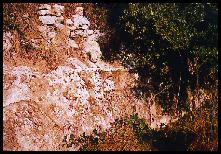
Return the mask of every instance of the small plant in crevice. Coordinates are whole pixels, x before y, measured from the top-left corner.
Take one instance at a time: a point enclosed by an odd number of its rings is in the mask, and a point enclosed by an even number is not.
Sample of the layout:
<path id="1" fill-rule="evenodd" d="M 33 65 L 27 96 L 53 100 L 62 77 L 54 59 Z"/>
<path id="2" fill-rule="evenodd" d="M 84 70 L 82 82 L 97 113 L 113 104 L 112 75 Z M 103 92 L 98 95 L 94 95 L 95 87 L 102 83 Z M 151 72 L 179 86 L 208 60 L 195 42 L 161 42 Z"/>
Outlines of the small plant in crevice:
<path id="1" fill-rule="evenodd" d="M 136 114 L 130 116 L 128 120 L 129 124 L 132 128 L 135 134 L 138 138 L 140 142 L 142 142 L 150 140 L 152 136 L 153 130 L 148 127 L 148 126 L 143 119 L 139 119 L 137 112 Z"/>

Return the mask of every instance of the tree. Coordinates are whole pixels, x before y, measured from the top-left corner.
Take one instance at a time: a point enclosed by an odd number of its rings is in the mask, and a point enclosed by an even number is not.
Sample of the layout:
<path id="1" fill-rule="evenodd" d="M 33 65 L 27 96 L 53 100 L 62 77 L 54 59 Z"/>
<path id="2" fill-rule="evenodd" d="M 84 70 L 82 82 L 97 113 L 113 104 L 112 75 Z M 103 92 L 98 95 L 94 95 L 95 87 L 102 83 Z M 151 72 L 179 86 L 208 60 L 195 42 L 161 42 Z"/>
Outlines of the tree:
<path id="1" fill-rule="evenodd" d="M 168 99 L 168 93 L 176 93 L 181 106 L 186 103 L 187 93 L 186 91 L 189 86 L 193 88 L 200 87 L 209 88 L 209 85 L 215 85 L 214 81 L 217 81 L 217 58 L 218 52 L 217 48 L 218 38 L 217 32 L 218 24 L 218 9 L 217 4 L 211 3 L 164 3 L 160 4 L 156 3 L 131 3 L 121 11 L 124 13 L 118 18 L 118 23 L 116 27 L 117 31 L 116 35 L 120 38 L 119 47 L 117 50 L 123 51 L 122 54 L 121 59 L 125 64 L 139 73 L 142 85 L 146 84 L 150 78 L 156 92 L 159 91 L 172 83 L 173 85 L 166 93 L 162 94 L 164 100 L 169 100 L 170 103 L 173 96 Z M 208 82 L 205 81 L 209 73 L 214 75 Z"/>

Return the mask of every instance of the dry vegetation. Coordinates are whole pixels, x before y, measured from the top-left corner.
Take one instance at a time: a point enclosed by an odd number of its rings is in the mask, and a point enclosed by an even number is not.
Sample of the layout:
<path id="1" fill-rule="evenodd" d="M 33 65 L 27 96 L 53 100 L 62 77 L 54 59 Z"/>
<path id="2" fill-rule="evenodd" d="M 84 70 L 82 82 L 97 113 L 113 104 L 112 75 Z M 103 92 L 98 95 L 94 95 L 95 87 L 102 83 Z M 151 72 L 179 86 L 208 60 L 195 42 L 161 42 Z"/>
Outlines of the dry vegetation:
<path id="1" fill-rule="evenodd" d="M 204 98 L 205 102 L 202 107 L 197 109 L 190 112 L 182 118 L 176 123 L 172 125 L 172 129 L 179 130 L 190 131 L 197 135 L 196 136 L 196 137 L 192 143 L 188 148 L 188 150 L 193 151 L 197 150 L 196 151 L 200 150 L 205 151 L 217 151 L 218 149 L 218 98 L 218 94 L 216 90 L 213 90 L 208 92 L 210 96 L 210 99 L 207 99 L 204 93 Z"/>

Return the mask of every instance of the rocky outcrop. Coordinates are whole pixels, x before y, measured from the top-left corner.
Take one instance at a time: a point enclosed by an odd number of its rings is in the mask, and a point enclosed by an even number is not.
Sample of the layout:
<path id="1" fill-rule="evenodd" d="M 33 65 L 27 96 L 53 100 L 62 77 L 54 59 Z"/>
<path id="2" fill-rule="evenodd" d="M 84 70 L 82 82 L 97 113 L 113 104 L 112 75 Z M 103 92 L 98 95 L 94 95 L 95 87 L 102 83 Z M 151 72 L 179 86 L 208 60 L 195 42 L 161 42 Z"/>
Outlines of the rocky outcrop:
<path id="1" fill-rule="evenodd" d="M 87 54 L 89 55 L 90 59 L 92 62 L 96 62 L 100 59 L 102 54 L 100 48 L 99 44 L 96 42 L 98 37 L 103 34 L 101 34 L 98 30 L 91 30 L 89 29 L 90 25 L 90 23 L 87 18 L 83 15 L 83 7 L 77 7 L 75 11 L 75 14 L 70 18 L 64 19 L 63 15 L 62 15 L 64 11 L 64 6 L 55 4 L 53 6 L 46 4 L 39 6 L 39 12 L 38 10 L 39 18 L 40 22 L 41 20 L 42 25 L 38 27 L 39 31 L 41 32 L 43 37 L 46 42 L 45 43 L 45 48 L 48 49 L 52 44 L 56 44 L 56 40 L 55 38 L 57 35 L 56 29 L 64 30 L 66 31 L 67 39 L 66 47 L 68 48 L 83 49 L 82 51 Z"/>
<path id="2" fill-rule="evenodd" d="M 34 66 L 19 65 L 17 66 L 8 66 L 6 61 L 4 61 L 3 68 L 4 79 L 3 84 L 3 109 L 4 114 L 3 118 L 4 122 L 4 150 L 78 150 L 80 146 L 65 147 L 63 141 L 65 136 L 67 140 L 73 135 L 78 138 L 84 131 L 86 135 L 91 135 L 95 128 L 98 132 L 102 132 L 109 128 L 115 119 L 131 115 L 134 111 L 135 103 L 140 101 L 134 98 L 130 92 L 130 87 L 133 86 L 133 78 L 126 69 L 119 65 L 113 65 L 104 62 L 100 59 L 101 53 L 97 39 L 102 34 L 98 31 L 89 29 L 90 23 L 87 18 L 83 16 L 83 7 L 77 7 L 73 18 L 65 20 L 63 16 L 64 7 L 60 5 L 52 5 L 44 4 L 39 7 L 38 13 L 41 24 L 38 28 L 46 43 L 45 50 L 58 42 L 56 42 L 59 35 L 55 28 L 63 29 L 63 35 L 67 35 L 67 41 L 66 48 L 78 49 L 83 54 L 88 55 L 90 60 L 83 61 L 77 58 L 73 55 L 55 69 L 47 73 L 43 71 L 36 71 Z M 4 32 L 4 53 L 13 47 L 13 35 L 9 32 Z M 130 106 L 125 105 L 129 102 L 131 102 Z M 79 38 L 83 40 L 78 41 Z"/>
<path id="3" fill-rule="evenodd" d="M 139 76 L 131 74 L 127 70 L 119 64 L 111 64 L 101 60 L 102 54 L 97 40 L 101 34 L 98 30 L 89 30 L 90 22 L 83 14 L 83 7 L 77 7 L 74 15 L 69 19 L 64 17 L 64 6 L 56 4 L 52 5 L 44 4 L 39 7 L 38 13 L 41 24 L 38 28 L 46 43 L 45 49 L 49 48 L 58 42 L 59 33 L 56 29 L 60 29 L 60 33 L 68 40 L 64 48 L 76 50 L 87 56 L 88 54 L 90 60 L 83 61 L 72 54 L 63 64 L 58 66 L 53 70 L 46 73 L 40 70 L 36 71 L 34 66 L 19 65 L 17 66 L 8 66 L 6 61 L 4 61 L 3 68 L 3 138 L 4 150 L 79 150 L 79 145 L 73 145 L 69 147 L 64 146 L 63 139 L 68 140 L 72 134 L 76 139 L 83 133 L 90 136 L 95 128 L 98 132 L 102 132 L 111 127 L 111 125 L 117 118 L 123 118 L 136 113 L 152 128 L 160 128 L 162 123 L 166 124 L 172 121 L 168 115 L 163 116 L 161 107 L 156 104 L 153 99 L 143 100 L 136 98 L 130 90 L 135 85 L 135 81 Z M 14 36 L 9 32 L 3 32 L 3 46 L 4 52 L 8 51 L 12 49 Z"/>

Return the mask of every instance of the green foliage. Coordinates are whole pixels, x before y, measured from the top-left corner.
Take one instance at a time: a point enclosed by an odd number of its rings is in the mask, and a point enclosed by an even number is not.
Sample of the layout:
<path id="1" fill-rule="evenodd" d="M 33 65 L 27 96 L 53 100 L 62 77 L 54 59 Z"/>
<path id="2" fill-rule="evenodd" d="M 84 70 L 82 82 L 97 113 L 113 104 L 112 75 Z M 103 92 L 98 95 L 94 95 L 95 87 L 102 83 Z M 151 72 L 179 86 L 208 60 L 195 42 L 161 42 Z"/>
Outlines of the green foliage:
<path id="1" fill-rule="evenodd" d="M 194 3 L 186 4 L 165 3 L 163 4 L 154 3 L 146 4 L 141 4 L 138 3 L 134 4 L 129 4 L 128 9 L 124 10 L 124 14 L 121 18 L 121 23 L 124 28 L 124 30 L 131 34 L 134 38 L 134 40 L 143 40 L 143 45 L 147 48 L 151 47 L 157 43 L 159 47 L 161 42 L 155 42 L 155 38 L 158 33 L 161 37 L 158 39 L 166 40 L 169 44 L 166 48 L 170 48 L 174 50 L 180 51 L 180 49 L 193 49 L 194 54 L 198 53 L 199 58 L 204 59 L 204 55 L 211 56 L 216 56 L 219 54 L 214 50 L 217 50 L 218 36 L 217 32 L 218 24 L 217 26 L 218 17 L 217 15 L 218 11 L 217 4 Z M 164 50 L 165 48 L 164 46 L 163 48 L 157 48 L 156 52 L 160 53 L 159 50 Z M 146 40 L 148 35 L 154 36 L 148 38 L 152 40 Z M 202 48 L 199 50 L 195 49 L 197 48 Z M 148 44 L 149 41 L 152 42 Z"/>
<path id="2" fill-rule="evenodd" d="M 171 104 L 173 95 L 178 96 L 179 98 L 179 103 L 184 102 L 187 97 L 186 90 L 189 85 L 193 89 L 200 86 L 209 88 L 213 87 L 217 80 L 218 68 L 218 51 L 217 47 L 218 43 L 218 5 L 214 3 L 141 3 L 129 3 L 127 7 L 122 8 L 123 13 L 119 16 L 115 34 L 120 41 L 118 57 L 122 60 L 123 64 L 134 71 L 139 73 L 139 86 L 144 87 L 148 84 L 148 88 L 143 89 L 150 89 L 150 83 L 154 88 L 155 92 L 159 93 L 161 84 L 165 86 L 171 84 L 175 85 L 159 96 L 162 102 L 166 103 L 168 100 Z M 207 83 L 212 86 L 204 86 Z M 118 44 L 115 41 L 114 44 Z"/>
<path id="3" fill-rule="evenodd" d="M 159 35 L 170 43 L 174 49 L 187 48 L 190 46 L 191 41 L 197 38 L 203 38 L 207 40 L 212 38 L 206 38 L 208 32 L 214 36 L 212 39 L 213 40 L 217 39 L 217 17 L 216 19 L 218 9 L 216 4 L 194 3 L 187 4 L 171 3 L 148 3 L 144 4 L 134 3 L 136 4 L 130 3 L 128 9 L 124 9 L 124 15 L 120 18 L 122 26 L 124 27 L 124 30 L 133 35 L 135 40 L 141 40 L 145 41 L 145 35 L 149 33 L 154 32 Z M 206 24 L 204 23 L 208 24 L 207 28 L 205 27 L 200 27 L 201 24 Z M 211 19 L 210 15 L 216 16 Z M 149 23 L 154 23 L 151 27 Z"/>
<path id="4" fill-rule="evenodd" d="M 131 115 L 128 120 L 127 119 L 129 125 L 131 126 L 129 127 L 132 127 L 135 134 L 138 138 L 140 141 L 144 141 L 142 139 L 145 133 L 146 134 L 147 134 L 151 136 L 151 135 L 153 132 L 153 130 L 148 127 L 148 126 L 142 118 L 141 120 L 138 116 L 138 114 L 133 114 L 135 115 Z"/>

